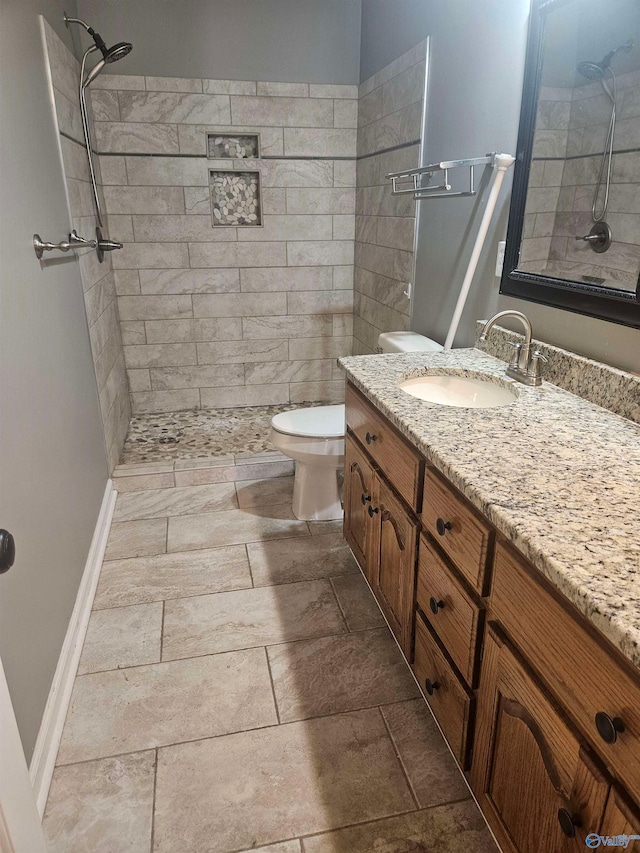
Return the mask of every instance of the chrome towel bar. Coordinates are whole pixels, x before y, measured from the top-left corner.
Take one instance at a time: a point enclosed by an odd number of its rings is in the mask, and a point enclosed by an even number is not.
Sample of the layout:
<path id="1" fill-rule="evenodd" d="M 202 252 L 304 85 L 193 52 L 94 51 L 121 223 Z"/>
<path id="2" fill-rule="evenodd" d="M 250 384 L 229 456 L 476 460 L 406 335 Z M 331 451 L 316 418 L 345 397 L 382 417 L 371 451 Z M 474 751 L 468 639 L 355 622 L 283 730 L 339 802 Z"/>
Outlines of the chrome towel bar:
<path id="1" fill-rule="evenodd" d="M 443 161 L 414 169 L 387 174 L 386 178 L 391 180 L 392 195 L 412 194 L 416 200 L 431 198 L 470 196 L 476 196 L 474 167 L 478 166 L 495 165 L 495 160 L 498 155 L 494 152 L 482 157 L 447 161 Z M 461 167 L 469 167 L 469 190 L 452 192 L 448 177 L 449 170 Z M 431 187 L 422 185 L 422 176 L 427 176 L 425 183 L 429 184 L 435 172 L 443 172 L 443 182 L 438 186 Z M 404 186 L 409 182 L 411 186 Z"/>
<path id="2" fill-rule="evenodd" d="M 96 228 L 96 238 L 88 240 L 78 235 L 75 229 L 71 231 L 67 241 L 60 241 L 59 243 L 43 242 L 39 234 L 33 234 L 33 243 L 35 254 L 38 259 L 42 259 L 44 252 L 53 251 L 67 252 L 71 249 L 82 248 L 87 248 L 96 249 L 99 261 L 102 262 L 104 257 L 104 252 L 123 248 L 122 243 L 104 238 L 99 228 Z"/>

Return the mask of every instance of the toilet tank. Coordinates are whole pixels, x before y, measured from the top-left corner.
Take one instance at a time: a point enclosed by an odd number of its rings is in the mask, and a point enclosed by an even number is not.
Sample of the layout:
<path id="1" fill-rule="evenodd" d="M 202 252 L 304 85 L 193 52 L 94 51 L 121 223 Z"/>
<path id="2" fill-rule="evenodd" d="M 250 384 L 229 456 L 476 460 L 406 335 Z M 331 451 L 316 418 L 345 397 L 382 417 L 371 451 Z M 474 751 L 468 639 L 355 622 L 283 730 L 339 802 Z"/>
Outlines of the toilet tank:
<path id="1" fill-rule="evenodd" d="M 387 353 L 429 351 L 430 352 L 440 352 L 444 347 L 431 339 L 411 331 L 398 331 L 396 332 L 381 333 L 378 338 L 378 346 L 381 352 Z"/>

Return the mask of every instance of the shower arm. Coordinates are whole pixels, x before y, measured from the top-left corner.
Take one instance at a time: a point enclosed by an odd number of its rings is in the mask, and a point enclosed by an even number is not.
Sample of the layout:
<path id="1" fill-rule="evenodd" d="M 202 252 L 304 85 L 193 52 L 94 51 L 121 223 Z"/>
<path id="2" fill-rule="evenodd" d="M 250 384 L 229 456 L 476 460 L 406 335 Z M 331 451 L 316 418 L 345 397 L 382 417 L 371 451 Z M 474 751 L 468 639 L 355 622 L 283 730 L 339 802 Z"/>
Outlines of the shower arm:
<path id="1" fill-rule="evenodd" d="M 87 87 L 87 83 L 85 83 L 85 68 L 88 55 L 93 52 L 99 51 L 98 46 L 92 45 L 84 53 L 81 65 L 79 91 L 80 109 L 88 163 L 97 219 L 99 226 L 103 225 L 101 208 L 98 194 L 92 154 L 92 147 L 88 117 L 85 96 L 85 91 Z"/>

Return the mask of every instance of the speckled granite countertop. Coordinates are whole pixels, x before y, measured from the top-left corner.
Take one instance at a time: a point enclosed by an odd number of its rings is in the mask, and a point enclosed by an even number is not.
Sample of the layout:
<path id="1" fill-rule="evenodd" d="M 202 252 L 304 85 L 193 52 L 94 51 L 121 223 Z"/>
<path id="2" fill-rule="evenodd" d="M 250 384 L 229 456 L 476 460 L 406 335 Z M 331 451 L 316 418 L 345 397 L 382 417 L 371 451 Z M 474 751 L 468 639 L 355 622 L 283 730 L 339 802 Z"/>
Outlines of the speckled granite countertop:
<path id="1" fill-rule="evenodd" d="M 338 360 L 349 379 L 471 502 L 605 635 L 640 669 L 640 426 L 546 382 L 534 389 L 505 377 L 505 363 L 476 349 L 459 349 L 444 353 L 418 353 L 347 357 Z M 466 374 L 489 374 L 516 388 L 519 396 L 510 406 L 485 409 L 457 408 L 424 402 L 405 393 L 397 386 L 400 379 L 448 369 Z"/>

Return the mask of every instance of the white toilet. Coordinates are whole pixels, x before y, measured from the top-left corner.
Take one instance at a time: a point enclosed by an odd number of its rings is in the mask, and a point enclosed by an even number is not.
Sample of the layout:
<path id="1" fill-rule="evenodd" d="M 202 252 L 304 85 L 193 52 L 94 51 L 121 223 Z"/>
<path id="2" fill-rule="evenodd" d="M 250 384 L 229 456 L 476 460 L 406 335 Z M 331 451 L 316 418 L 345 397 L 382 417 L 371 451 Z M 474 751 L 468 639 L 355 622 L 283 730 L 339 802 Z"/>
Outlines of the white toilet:
<path id="1" fill-rule="evenodd" d="M 295 473 L 292 510 L 297 519 L 304 520 L 326 521 L 340 519 L 343 515 L 341 497 L 344 462 L 345 405 L 337 405 L 302 408 L 280 413 L 272 418 L 270 440 L 279 451 L 295 461 Z M 442 346 L 428 338 L 412 332 L 391 332 L 381 334 L 378 339 L 378 345 L 382 353 L 425 351 L 442 351 Z"/>

